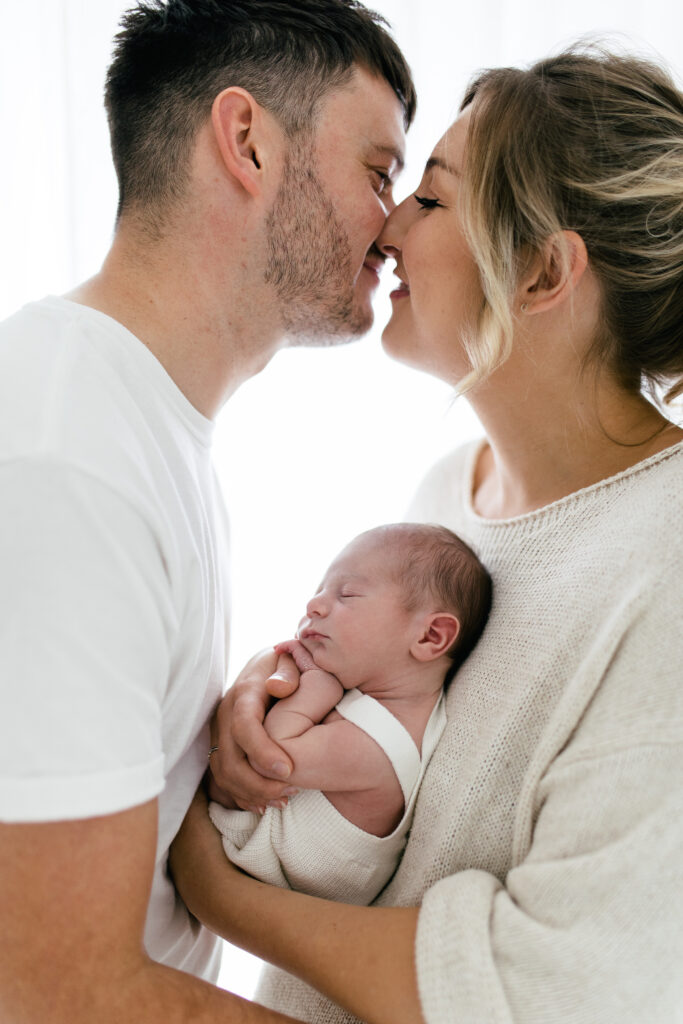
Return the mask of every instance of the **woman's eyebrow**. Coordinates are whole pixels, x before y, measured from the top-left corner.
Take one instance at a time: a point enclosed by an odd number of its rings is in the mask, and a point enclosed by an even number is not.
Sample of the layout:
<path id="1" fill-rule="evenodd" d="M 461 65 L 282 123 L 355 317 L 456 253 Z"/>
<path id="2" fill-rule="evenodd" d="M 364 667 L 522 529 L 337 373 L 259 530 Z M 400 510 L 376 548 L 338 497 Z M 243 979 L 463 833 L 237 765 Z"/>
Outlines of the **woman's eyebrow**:
<path id="1" fill-rule="evenodd" d="M 454 168 L 441 158 L 436 156 L 432 156 L 427 161 L 425 167 L 425 173 L 434 168 L 437 168 L 445 171 L 455 176 L 459 176 L 459 171 Z"/>

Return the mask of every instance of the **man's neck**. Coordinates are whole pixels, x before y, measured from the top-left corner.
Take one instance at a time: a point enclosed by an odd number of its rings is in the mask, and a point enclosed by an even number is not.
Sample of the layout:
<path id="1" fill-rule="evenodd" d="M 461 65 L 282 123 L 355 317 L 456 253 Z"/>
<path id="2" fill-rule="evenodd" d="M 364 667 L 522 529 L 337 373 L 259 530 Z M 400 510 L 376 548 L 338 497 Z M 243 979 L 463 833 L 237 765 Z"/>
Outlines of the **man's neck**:
<path id="1" fill-rule="evenodd" d="M 169 244 L 143 249 L 135 246 L 123 237 L 117 237 L 100 272 L 67 295 L 71 300 L 93 308 L 113 318 L 133 333 L 156 357 L 189 401 L 207 418 L 213 418 L 228 398 L 244 381 L 264 368 L 281 343 L 277 311 L 266 295 L 259 275 L 243 259 L 225 267 L 211 261 L 210 255 L 197 259 L 192 251 Z"/>

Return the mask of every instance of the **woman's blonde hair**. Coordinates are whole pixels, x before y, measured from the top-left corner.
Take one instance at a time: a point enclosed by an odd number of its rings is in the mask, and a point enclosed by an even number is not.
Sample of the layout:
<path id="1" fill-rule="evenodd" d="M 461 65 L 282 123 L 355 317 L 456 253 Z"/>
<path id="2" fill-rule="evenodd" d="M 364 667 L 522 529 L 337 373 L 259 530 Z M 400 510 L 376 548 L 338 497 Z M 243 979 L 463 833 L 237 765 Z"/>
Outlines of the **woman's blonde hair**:
<path id="1" fill-rule="evenodd" d="M 466 345 L 473 370 L 461 386 L 462 391 L 483 379 L 509 355 L 516 312 L 510 305 L 523 268 L 564 230 L 575 230 L 585 241 L 591 267 L 602 289 L 602 311 L 590 357 L 610 369 L 629 390 L 667 388 L 667 402 L 683 392 L 683 96 L 665 70 L 651 62 L 590 46 L 572 49 L 525 69 L 503 68 L 481 72 L 469 85 L 461 109 L 472 105 L 463 193 L 463 213 L 468 236 L 481 276 L 485 299 L 475 333 Z"/>

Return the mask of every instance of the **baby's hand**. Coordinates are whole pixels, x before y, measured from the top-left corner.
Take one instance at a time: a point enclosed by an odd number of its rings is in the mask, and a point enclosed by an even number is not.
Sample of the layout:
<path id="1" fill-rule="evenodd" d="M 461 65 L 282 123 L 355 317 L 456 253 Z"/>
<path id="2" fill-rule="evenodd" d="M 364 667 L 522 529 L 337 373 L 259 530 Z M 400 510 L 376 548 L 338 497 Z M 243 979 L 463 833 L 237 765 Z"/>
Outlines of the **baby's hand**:
<path id="1" fill-rule="evenodd" d="M 278 644 L 274 646 L 275 653 L 279 655 L 288 654 L 293 658 L 297 668 L 301 673 L 317 668 L 314 659 L 310 653 L 298 639 L 292 639 Z"/>

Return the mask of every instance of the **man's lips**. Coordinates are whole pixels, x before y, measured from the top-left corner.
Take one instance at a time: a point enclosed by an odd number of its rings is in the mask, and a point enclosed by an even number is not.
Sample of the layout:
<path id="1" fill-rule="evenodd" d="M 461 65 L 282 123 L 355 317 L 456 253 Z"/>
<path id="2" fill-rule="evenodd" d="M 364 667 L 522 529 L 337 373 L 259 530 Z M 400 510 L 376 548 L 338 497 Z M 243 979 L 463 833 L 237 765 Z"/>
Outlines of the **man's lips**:
<path id="1" fill-rule="evenodd" d="M 385 263 L 385 257 L 375 245 L 372 245 L 366 254 L 363 264 L 363 268 L 372 273 L 376 280 L 379 281 L 381 272 Z"/>
<path id="2" fill-rule="evenodd" d="M 383 263 L 379 261 L 375 261 L 367 259 L 363 264 L 363 268 L 373 275 L 376 281 L 379 282 Z"/>

